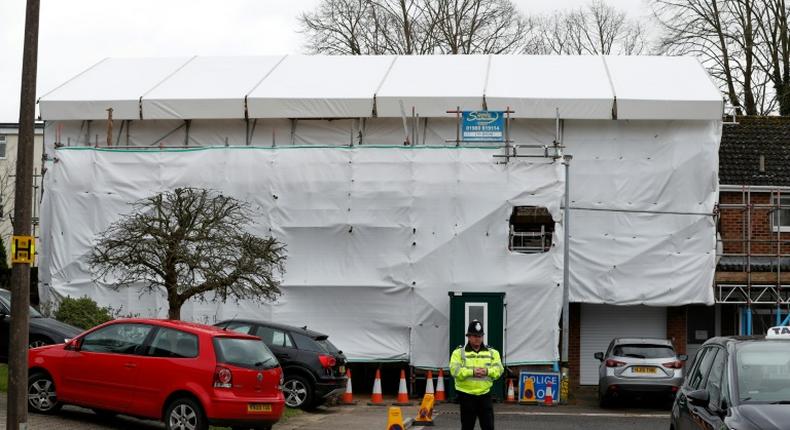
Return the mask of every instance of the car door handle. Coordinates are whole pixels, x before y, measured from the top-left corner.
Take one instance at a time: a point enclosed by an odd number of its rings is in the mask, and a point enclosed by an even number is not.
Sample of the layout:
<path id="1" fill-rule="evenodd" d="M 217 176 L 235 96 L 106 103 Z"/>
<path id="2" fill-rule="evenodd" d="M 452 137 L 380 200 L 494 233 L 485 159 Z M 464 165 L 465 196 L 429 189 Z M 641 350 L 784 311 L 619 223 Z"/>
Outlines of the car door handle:
<path id="1" fill-rule="evenodd" d="M 129 368 L 135 368 L 136 366 L 136 364 L 134 363 L 126 363 L 125 362 L 124 367 Z"/>

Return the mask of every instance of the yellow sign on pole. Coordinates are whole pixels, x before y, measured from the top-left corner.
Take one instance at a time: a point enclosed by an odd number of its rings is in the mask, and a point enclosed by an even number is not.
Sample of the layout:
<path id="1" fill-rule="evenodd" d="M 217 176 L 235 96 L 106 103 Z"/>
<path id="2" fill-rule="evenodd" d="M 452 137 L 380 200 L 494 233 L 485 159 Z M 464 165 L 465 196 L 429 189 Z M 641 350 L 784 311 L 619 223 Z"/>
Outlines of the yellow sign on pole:
<path id="1" fill-rule="evenodd" d="M 35 256 L 35 241 L 33 236 L 12 236 L 11 247 L 11 257 L 12 263 L 28 264 L 32 264 Z"/>

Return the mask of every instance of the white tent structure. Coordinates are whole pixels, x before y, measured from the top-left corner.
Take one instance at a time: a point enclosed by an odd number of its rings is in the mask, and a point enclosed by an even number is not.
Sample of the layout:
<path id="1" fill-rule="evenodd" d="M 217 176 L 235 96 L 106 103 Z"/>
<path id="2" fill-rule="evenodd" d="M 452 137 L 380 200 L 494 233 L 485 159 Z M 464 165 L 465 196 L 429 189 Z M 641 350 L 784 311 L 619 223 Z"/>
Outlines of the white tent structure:
<path id="1" fill-rule="evenodd" d="M 662 306 L 713 302 L 712 283 L 715 264 L 715 228 L 712 214 L 718 192 L 717 169 L 723 102 L 718 90 L 696 59 L 679 57 L 405 56 L 272 56 L 121 59 L 105 59 L 39 99 L 48 156 L 41 224 L 40 265 L 41 292 L 44 299 L 88 294 L 100 302 L 143 315 L 166 315 L 165 296 L 140 296 L 135 289 L 116 291 L 93 281 L 86 260 L 97 233 L 129 211 L 128 203 L 184 184 L 214 188 L 251 202 L 260 210 L 252 230 L 273 235 L 287 244 L 289 257 L 280 300 L 268 305 L 187 303 L 181 316 L 201 321 L 247 316 L 321 328 L 355 361 L 404 360 L 416 366 L 445 366 L 448 358 L 449 291 L 505 292 L 507 296 L 505 359 L 508 365 L 557 360 L 558 319 L 562 304 L 564 170 L 561 163 L 550 158 L 494 158 L 503 153 L 502 144 L 456 142 L 456 110 L 512 110 L 509 133 L 513 145 L 553 146 L 559 114 L 564 151 L 573 155 L 570 173 L 570 300 L 575 302 Z M 535 254 L 510 252 L 508 217 L 516 206 L 545 206 L 557 224 L 551 251 Z M 113 115 L 113 147 L 106 146 L 108 108 Z"/>

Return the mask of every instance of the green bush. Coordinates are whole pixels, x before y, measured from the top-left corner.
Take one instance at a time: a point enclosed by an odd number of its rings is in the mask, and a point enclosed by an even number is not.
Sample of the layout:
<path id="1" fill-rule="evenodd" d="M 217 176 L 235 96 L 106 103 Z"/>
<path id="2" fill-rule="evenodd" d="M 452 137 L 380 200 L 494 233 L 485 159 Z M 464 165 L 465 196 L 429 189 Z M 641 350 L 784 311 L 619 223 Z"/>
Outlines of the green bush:
<path id="1" fill-rule="evenodd" d="M 95 301 L 85 295 L 84 297 L 76 298 L 67 297 L 63 299 L 54 315 L 56 319 L 65 323 L 70 324 L 83 329 L 88 329 L 113 319 L 115 311 L 110 307 L 100 307 Z"/>

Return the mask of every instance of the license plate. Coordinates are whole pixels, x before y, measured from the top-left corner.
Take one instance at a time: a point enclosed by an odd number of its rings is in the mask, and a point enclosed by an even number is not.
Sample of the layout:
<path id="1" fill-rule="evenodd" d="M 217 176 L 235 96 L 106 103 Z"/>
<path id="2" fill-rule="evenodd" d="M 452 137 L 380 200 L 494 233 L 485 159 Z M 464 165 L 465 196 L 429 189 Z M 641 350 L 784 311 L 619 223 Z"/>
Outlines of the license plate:
<path id="1" fill-rule="evenodd" d="M 250 413 L 264 413 L 271 412 L 272 408 L 271 404 L 269 404 L 251 403 L 247 405 L 247 412 Z"/>
<path id="2" fill-rule="evenodd" d="M 346 367 L 342 365 L 340 366 L 339 367 L 339 373 L 343 375 L 346 373 Z"/>
<path id="3" fill-rule="evenodd" d="M 656 368 L 652 367 L 633 367 L 632 370 L 634 373 L 647 374 L 652 374 L 656 373 Z"/>

